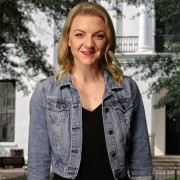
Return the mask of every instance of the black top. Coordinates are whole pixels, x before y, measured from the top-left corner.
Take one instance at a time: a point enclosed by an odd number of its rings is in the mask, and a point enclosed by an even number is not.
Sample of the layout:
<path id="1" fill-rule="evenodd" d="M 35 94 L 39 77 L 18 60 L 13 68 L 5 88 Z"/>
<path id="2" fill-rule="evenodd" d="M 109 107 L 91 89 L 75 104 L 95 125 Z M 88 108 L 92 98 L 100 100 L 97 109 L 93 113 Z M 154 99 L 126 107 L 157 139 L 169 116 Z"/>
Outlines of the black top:
<path id="1" fill-rule="evenodd" d="M 83 128 L 83 141 L 82 154 L 81 163 L 78 175 L 77 174 L 76 180 L 101 180 L 99 179 L 108 180 L 114 180 L 109 161 L 107 151 L 105 140 L 102 115 L 102 110 L 101 105 L 91 112 L 83 108 L 82 110 Z M 54 180 L 66 180 L 56 174 L 55 173 Z"/>

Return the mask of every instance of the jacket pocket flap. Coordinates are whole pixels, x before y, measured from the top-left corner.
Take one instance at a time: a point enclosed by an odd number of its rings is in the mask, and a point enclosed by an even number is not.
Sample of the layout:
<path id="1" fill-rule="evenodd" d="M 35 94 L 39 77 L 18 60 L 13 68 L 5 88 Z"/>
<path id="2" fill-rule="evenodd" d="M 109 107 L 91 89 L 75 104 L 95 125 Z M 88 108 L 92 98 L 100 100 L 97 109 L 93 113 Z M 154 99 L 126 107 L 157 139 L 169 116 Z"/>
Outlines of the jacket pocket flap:
<path id="1" fill-rule="evenodd" d="M 70 109 L 70 105 L 65 103 L 65 102 L 60 101 L 62 100 L 56 99 L 47 99 L 47 106 L 48 110 L 53 111 L 59 112 L 62 111 L 66 111 Z"/>

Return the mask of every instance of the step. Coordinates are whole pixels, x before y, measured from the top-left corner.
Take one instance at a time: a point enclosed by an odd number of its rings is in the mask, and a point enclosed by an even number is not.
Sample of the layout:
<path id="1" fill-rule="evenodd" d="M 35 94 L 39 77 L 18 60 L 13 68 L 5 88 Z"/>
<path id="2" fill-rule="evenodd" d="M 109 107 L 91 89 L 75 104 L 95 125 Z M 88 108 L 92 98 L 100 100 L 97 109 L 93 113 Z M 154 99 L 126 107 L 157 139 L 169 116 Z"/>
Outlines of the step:
<path id="1" fill-rule="evenodd" d="M 155 156 L 155 158 L 154 156 L 152 160 L 153 164 L 153 168 L 156 170 L 173 170 L 177 169 L 179 172 L 180 168 L 180 156 Z"/>

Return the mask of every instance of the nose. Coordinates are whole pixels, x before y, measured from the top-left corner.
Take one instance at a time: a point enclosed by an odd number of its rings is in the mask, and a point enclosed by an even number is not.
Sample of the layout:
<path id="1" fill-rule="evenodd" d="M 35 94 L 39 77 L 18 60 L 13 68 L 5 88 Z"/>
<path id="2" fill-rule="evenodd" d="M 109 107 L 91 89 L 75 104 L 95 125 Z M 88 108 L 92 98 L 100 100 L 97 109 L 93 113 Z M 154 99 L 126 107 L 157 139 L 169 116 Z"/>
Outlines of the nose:
<path id="1" fill-rule="evenodd" d="M 95 43 L 94 42 L 93 37 L 87 36 L 84 40 L 84 46 L 87 48 L 94 48 Z"/>

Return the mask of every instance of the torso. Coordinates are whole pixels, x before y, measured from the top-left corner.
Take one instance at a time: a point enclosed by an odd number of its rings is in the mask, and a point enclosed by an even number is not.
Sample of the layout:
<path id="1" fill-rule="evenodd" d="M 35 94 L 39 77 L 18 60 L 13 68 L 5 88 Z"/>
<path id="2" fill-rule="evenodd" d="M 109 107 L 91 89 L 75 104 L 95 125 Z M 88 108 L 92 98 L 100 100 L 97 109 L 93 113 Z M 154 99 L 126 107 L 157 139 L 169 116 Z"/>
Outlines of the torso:
<path id="1" fill-rule="evenodd" d="M 106 146 L 104 130 L 103 126 L 102 111 L 102 107 L 100 104 L 97 108 L 92 111 L 91 112 L 83 108 L 82 108 L 83 130 L 83 141 L 82 148 L 81 163 L 76 180 L 97 180 L 101 179 L 106 180 L 114 180 L 114 177 L 111 169 Z M 56 174 L 55 174 L 53 180 L 66 180 L 60 176 Z"/>

